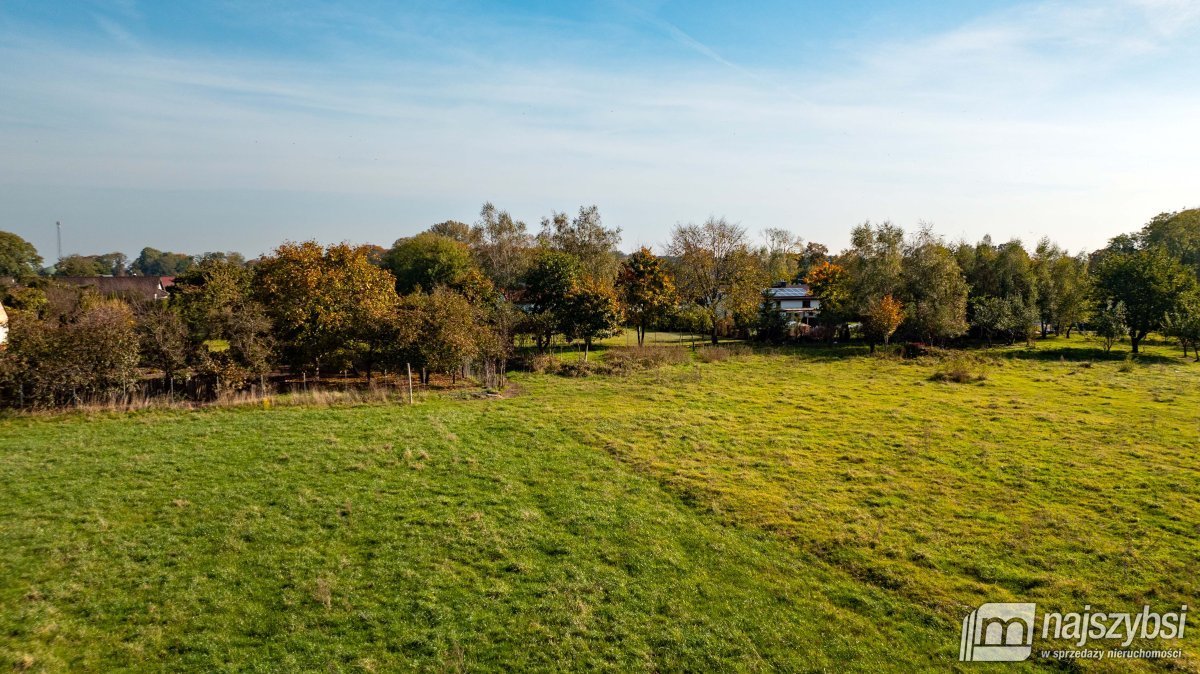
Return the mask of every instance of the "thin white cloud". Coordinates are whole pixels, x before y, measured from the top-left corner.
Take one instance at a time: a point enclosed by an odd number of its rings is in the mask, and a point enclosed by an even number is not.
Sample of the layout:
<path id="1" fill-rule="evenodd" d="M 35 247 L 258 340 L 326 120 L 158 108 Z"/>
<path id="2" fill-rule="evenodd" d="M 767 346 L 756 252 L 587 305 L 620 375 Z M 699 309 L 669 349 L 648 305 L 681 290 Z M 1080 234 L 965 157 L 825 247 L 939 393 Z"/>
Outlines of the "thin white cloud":
<path id="1" fill-rule="evenodd" d="M 1192 118 L 1200 95 L 1187 85 L 1195 64 L 1195 13 L 1179 3 L 1145 0 L 1021 5 L 915 41 L 854 45 L 836 72 L 749 71 L 670 24 L 659 25 L 667 38 L 721 66 L 606 70 L 567 62 L 520 65 L 496 62 L 463 45 L 448 47 L 471 55 L 433 65 L 355 54 L 327 63 L 235 59 L 148 49 L 97 53 L 93 47 L 69 47 L 35 35 L 5 35 L 0 44 L 0 148 L 0 185 L 121 190 L 249 190 L 297 192 L 341 198 L 540 205 L 521 215 L 530 220 L 552 207 L 597 202 L 633 241 L 657 241 L 671 223 L 723 212 L 752 228 L 790 226 L 808 238 L 841 245 L 851 224 L 865 219 L 933 220 L 950 235 L 1053 236 L 1072 248 L 1092 245 L 1194 195 L 1200 137 Z M 366 221 L 361 233 L 331 232 L 329 236 L 388 241 L 400 233 Z M 297 236 L 277 221 L 267 237 Z M 10 226 L 11 204 L 0 208 L 0 229 Z M 1154 72 L 1155 82 L 1129 75 L 1144 68 Z"/>

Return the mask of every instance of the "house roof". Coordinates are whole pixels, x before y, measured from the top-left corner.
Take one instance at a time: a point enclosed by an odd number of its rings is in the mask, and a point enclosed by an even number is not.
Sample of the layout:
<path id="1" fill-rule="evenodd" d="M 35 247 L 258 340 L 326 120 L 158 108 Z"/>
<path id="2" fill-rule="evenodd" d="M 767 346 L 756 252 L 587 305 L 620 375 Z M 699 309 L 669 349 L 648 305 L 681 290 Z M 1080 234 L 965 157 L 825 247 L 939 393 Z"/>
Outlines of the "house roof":
<path id="1" fill-rule="evenodd" d="M 57 277 L 60 281 L 82 287 L 93 287 L 103 295 L 116 295 L 130 297 L 138 297 L 149 300 L 159 300 L 168 298 L 167 289 L 174 285 L 174 277 L 168 276 L 124 276 L 120 277 Z"/>
<path id="2" fill-rule="evenodd" d="M 805 284 L 788 287 L 778 287 L 768 288 L 766 291 L 769 296 L 775 299 L 812 299 L 813 297 L 808 286 Z"/>

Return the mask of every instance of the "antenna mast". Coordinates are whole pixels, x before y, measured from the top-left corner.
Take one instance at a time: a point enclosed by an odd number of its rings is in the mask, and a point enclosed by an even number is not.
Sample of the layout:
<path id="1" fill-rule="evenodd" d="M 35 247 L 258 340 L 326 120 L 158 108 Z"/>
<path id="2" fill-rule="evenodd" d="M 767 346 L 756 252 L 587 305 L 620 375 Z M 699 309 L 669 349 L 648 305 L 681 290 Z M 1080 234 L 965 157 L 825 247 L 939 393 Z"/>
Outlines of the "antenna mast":
<path id="1" fill-rule="evenodd" d="M 61 221 L 56 221 L 57 247 L 58 260 L 62 260 L 63 255 L 62 250 Z"/>

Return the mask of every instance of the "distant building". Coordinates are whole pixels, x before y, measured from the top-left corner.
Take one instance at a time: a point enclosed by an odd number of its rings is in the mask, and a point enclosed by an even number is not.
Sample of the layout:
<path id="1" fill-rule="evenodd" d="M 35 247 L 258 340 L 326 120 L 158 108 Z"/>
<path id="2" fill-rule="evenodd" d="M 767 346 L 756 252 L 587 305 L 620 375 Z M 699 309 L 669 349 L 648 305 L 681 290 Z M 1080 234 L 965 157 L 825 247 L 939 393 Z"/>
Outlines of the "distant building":
<path id="1" fill-rule="evenodd" d="M 0 305 L 0 349 L 6 348 L 9 328 L 7 314 L 1 303 Z"/>
<path id="2" fill-rule="evenodd" d="M 170 289 L 174 284 L 174 276 L 132 276 L 106 277 L 56 277 L 57 281 L 85 288 L 92 288 L 102 295 L 124 299 L 151 301 L 168 299 Z"/>
<path id="3" fill-rule="evenodd" d="M 786 284 L 766 289 L 765 294 L 768 300 L 774 301 L 779 310 L 793 323 L 807 325 L 811 325 L 811 320 L 819 314 L 820 308 L 820 298 L 814 296 L 807 284 Z"/>

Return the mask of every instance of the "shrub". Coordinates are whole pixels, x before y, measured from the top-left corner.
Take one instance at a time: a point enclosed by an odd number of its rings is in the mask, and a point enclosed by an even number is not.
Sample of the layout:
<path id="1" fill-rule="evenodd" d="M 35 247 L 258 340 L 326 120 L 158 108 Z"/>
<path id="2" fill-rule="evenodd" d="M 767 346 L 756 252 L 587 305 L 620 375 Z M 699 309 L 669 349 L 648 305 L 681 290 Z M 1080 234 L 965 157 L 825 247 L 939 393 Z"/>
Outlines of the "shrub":
<path id="1" fill-rule="evenodd" d="M 607 372 L 607 368 L 602 365 L 589 361 L 578 360 L 561 364 L 558 370 L 558 374 L 567 377 L 586 377 L 595 374 L 603 374 Z"/>
<path id="2" fill-rule="evenodd" d="M 626 374 L 639 370 L 651 369 L 667 365 L 672 365 L 686 363 L 689 359 L 689 354 L 685 348 L 672 346 L 662 347 L 646 347 L 613 348 L 604 353 L 604 361 L 608 367 L 609 371 L 615 374 Z"/>
<path id="3" fill-rule="evenodd" d="M 553 374 L 558 373 L 562 366 L 561 361 L 555 356 L 551 354 L 536 354 L 528 362 L 529 368 L 532 372 L 540 374 Z"/>
<path id="4" fill-rule="evenodd" d="M 7 404 L 31 403 L 39 407 L 81 403 L 117 394 L 127 394 L 138 382 L 139 342 L 132 310 L 123 302 L 102 300 L 84 309 L 71 321 L 41 320 L 25 313 L 14 317 L 8 351 L 4 354 L 5 396 Z"/>
<path id="5" fill-rule="evenodd" d="M 987 366 L 983 361 L 973 358 L 966 354 L 954 354 L 944 359 L 931 377 L 932 381 L 960 383 L 974 383 L 983 381 L 987 379 Z"/>

